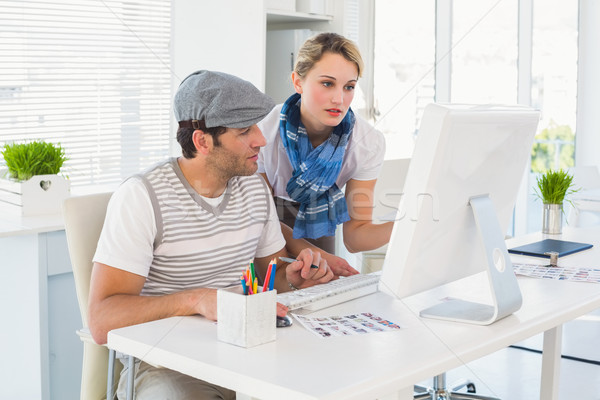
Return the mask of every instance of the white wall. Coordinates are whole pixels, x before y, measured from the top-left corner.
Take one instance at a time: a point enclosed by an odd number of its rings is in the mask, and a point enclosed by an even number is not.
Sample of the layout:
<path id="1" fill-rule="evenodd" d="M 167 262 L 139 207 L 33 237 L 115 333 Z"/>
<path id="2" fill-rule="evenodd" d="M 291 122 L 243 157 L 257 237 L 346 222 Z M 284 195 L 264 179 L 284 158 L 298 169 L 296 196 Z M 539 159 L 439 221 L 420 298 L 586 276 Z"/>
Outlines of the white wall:
<path id="1" fill-rule="evenodd" d="M 175 93 L 181 81 L 192 72 L 202 69 L 217 70 L 238 76 L 251 82 L 260 89 L 264 91 L 265 81 L 265 64 L 266 18 L 264 10 L 264 0 L 229 0 L 225 1 L 201 0 L 172 0 L 172 26 L 171 49 L 172 93 Z M 173 133 L 171 141 L 170 154 L 177 157 L 182 153 Z M 176 132 L 177 128 L 176 123 L 172 114 L 171 132 Z"/>
<path id="2" fill-rule="evenodd" d="M 578 80 L 576 143 L 576 151 L 575 158 L 577 166 L 600 166 L 600 52 L 598 46 L 598 38 L 600 38 L 600 27 L 598 23 L 600 19 L 600 0 L 580 0 L 579 22 L 580 26 L 579 45 Z"/>
<path id="3" fill-rule="evenodd" d="M 260 89 L 264 89 L 264 71 L 266 24 L 263 0 L 225 1 L 193 0 L 173 0 L 172 53 L 173 74 L 177 84 L 190 73 L 200 69 L 212 69 L 230 73 L 250 81 Z"/>

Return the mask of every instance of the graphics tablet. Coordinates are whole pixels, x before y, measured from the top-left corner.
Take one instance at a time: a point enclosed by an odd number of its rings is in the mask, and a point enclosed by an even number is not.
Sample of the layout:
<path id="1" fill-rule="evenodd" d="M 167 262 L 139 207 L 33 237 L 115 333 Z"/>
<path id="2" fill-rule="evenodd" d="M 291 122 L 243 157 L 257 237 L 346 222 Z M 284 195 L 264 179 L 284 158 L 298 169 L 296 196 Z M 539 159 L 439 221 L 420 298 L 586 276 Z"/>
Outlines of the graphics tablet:
<path id="1" fill-rule="evenodd" d="M 544 253 L 551 252 L 557 252 L 559 257 L 575 253 L 593 247 L 592 244 L 583 243 L 551 239 L 546 239 L 544 240 L 508 249 L 508 253 L 539 257 L 550 258 L 550 256 Z"/>

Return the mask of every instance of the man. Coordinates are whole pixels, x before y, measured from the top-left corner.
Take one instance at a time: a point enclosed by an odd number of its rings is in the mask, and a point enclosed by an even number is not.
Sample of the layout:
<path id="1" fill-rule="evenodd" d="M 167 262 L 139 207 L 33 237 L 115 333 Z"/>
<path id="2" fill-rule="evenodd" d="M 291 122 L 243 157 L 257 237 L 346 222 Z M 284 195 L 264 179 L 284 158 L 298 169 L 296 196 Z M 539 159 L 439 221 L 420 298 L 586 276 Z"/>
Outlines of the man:
<path id="1" fill-rule="evenodd" d="M 94 260 L 89 301 L 89 326 L 95 341 L 100 344 L 106 343 L 108 330 L 173 316 L 199 314 L 214 321 L 217 317 L 216 289 L 240 285 L 240 277 L 250 261 L 254 261 L 259 276 L 264 277 L 269 261 L 280 256 L 288 256 L 271 195 L 264 181 L 256 172 L 258 151 L 266 142 L 257 124 L 273 107 L 273 101 L 248 82 L 227 74 L 208 71 L 196 71 L 181 83 L 174 100 L 175 114 L 179 123 L 177 139 L 182 148 L 183 157 L 167 160 L 124 182 L 113 195 L 108 206 L 107 215 Z M 154 398 L 159 399 L 234 399 L 235 392 L 169 370 L 138 362 L 136 366 L 135 392 L 138 399 Z M 279 292 L 326 282 L 333 278 L 333 273 L 319 253 L 304 249 L 291 264 L 278 263 L 275 287 Z M 117 391 L 120 399 L 126 385 L 122 378 Z M 278 303 L 277 314 L 283 316 L 288 310 Z"/>

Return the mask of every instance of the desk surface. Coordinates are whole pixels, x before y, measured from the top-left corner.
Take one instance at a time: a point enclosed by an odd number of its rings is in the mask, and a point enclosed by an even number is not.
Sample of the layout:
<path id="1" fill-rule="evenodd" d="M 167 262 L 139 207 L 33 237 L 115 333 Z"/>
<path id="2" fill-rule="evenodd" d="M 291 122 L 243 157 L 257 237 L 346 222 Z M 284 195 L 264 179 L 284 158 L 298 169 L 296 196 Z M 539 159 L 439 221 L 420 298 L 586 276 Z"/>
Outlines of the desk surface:
<path id="1" fill-rule="evenodd" d="M 0 238 L 22 235 L 64 230 L 64 221 L 62 213 L 23 216 L 19 207 L 0 202 Z M 77 196 L 112 191 L 115 185 L 94 185 L 94 186 L 71 188 L 71 196 Z"/>
<path id="2" fill-rule="evenodd" d="M 179 371 L 263 399 L 355 399 L 374 398 L 414 384 L 547 330 L 600 307 L 600 285 L 519 277 L 519 282 L 523 295 L 523 305 L 519 311 L 489 326 L 479 326 L 418 318 L 418 311 L 451 295 L 480 301 L 486 297 L 485 275 L 479 274 L 443 287 L 399 301 L 383 293 L 378 293 L 317 312 L 310 315 L 346 315 L 357 312 L 370 311 L 397 323 L 403 328 L 399 331 L 344 337 L 319 338 L 296 323 L 290 328 L 277 329 L 277 341 L 248 349 L 216 341 L 216 324 L 201 317 L 176 317 L 110 331 L 108 338 L 109 347 L 149 362 Z M 582 240 L 580 234 L 595 240 L 595 249 L 563 258 L 582 262 L 597 260 L 599 231 L 585 232 L 580 230 L 562 235 L 565 240 Z M 543 236 L 531 235 L 509 241 L 512 246 L 538 240 Z M 527 262 L 544 260 L 523 256 Z"/>
<path id="3" fill-rule="evenodd" d="M 510 248 L 547 239 L 565 240 L 592 244 L 593 248 L 577 253 L 561 257 L 558 262 L 559 266 L 570 267 L 596 267 L 600 266 L 600 228 L 580 228 L 564 227 L 562 235 L 550 235 L 539 232 L 507 240 L 507 247 Z M 520 263 L 547 264 L 547 259 L 511 254 L 511 259 L 515 262 Z"/>
<path id="4" fill-rule="evenodd" d="M 64 222 L 61 214 L 55 214 L 35 216 L 23 216 L 14 210 L 12 209 L 7 209 L 5 205 L 0 204 L 0 238 L 21 235 L 55 231 L 64 229 Z"/>

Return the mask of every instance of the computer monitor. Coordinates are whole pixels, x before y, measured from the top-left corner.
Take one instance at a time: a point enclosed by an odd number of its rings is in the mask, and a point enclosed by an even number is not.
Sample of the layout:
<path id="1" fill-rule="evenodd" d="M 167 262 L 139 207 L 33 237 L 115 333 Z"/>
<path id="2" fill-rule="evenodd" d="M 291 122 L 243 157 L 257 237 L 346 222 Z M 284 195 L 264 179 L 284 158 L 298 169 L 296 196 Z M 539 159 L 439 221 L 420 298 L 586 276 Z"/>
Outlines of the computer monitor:
<path id="1" fill-rule="evenodd" d="M 491 105 L 456 105 L 430 104 L 425 108 L 383 267 L 379 289 L 401 299 L 487 270 L 493 304 L 481 304 L 458 299 L 443 302 L 429 309 L 421 311 L 421 316 L 486 325 L 519 310 L 522 298 L 504 241 L 520 185 L 526 168 L 539 118 L 539 112 L 526 107 Z"/>

